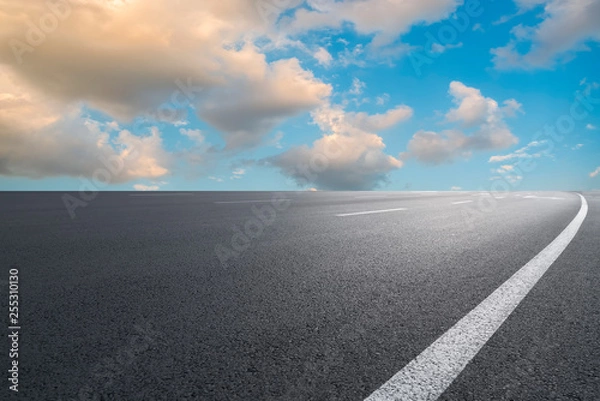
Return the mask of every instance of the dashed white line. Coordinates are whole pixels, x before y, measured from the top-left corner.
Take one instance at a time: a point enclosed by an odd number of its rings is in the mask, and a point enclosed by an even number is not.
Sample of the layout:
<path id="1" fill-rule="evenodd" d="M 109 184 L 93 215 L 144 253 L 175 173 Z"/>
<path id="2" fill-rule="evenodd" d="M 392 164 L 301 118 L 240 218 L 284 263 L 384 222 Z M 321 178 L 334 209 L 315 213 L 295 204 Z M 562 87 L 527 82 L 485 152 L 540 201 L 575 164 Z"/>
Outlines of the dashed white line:
<path id="1" fill-rule="evenodd" d="M 524 199 L 546 199 L 557 200 L 561 200 L 565 198 L 555 197 L 543 197 L 532 195 L 528 196 L 525 196 Z"/>
<path id="2" fill-rule="evenodd" d="M 588 206 L 584 197 L 580 194 L 581 208 L 570 224 L 544 249 L 483 301 L 382 386 L 368 397 L 365 401 L 393 401 L 397 400 L 428 401 L 436 400 L 449 386 L 503 323 L 575 237 L 587 214 Z"/>
<path id="3" fill-rule="evenodd" d="M 405 208 L 397 208 L 395 209 L 376 210 L 370 211 L 366 211 L 350 213 L 340 214 L 336 214 L 337 217 L 343 217 L 354 216 L 363 215 L 374 214 L 392 212 L 408 210 Z"/>
<path id="4" fill-rule="evenodd" d="M 145 194 L 129 194 L 129 196 L 134 197 L 157 197 L 176 196 L 192 196 L 195 194 L 191 193 L 147 193 Z"/>
<path id="5" fill-rule="evenodd" d="M 472 203 L 474 201 L 472 200 L 464 200 L 466 201 L 462 201 L 452 202 L 453 205 L 464 204 L 468 203 Z"/>
<path id="6" fill-rule="evenodd" d="M 248 200 L 228 201 L 219 201 L 213 202 L 216 204 L 233 204 L 252 203 L 269 203 L 274 201 L 271 199 L 269 200 Z M 288 199 L 277 199 L 277 201 L 286 200 L 290 200 Z"/>

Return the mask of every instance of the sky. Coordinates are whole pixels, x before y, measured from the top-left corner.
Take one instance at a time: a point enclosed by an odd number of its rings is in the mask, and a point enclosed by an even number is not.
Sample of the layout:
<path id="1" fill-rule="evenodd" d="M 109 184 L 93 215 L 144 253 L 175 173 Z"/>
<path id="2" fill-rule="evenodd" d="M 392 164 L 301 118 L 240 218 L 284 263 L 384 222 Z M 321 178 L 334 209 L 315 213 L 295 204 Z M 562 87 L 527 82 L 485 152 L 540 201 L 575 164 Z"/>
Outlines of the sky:
<path id="1" fill-rule="evenodd" d="M 0 145 L 0 190 L 128 190 L 132 191 L 305 190 L 491 190 L 600 190 L 600 0 L 230 0 L 208 1 L 176 0 L 0 0 Z"/>

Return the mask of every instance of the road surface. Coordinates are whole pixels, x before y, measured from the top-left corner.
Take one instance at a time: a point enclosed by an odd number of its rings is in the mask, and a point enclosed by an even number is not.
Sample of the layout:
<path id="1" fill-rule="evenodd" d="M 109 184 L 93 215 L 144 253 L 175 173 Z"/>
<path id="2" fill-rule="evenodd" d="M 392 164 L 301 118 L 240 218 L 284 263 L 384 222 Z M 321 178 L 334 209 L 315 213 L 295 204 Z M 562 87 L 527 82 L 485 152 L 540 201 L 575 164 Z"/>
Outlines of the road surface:
<path id="1" fill-rule="evenodd" d="M 17 400 L 377 400 L 432 399 L 447 400 L 600 400 L 600 192 L 578 193 L 560 192 L 515 192 L 495 196 L 479 192 L 101 193 L 68 213 L 61 193 L 0 193 L 0 262 L 2 266 L 2 310 L 7 311 L 8 269 L 19 268 L 19 394 L 13 394 L 6 379 L 2 392 Z M 537 279 L 510 278 L 533 268 Z M 11 347 L 5 335 L 2 354 Z M 5 356 L 3 370 L 8 371 L 10 361 Z"/>

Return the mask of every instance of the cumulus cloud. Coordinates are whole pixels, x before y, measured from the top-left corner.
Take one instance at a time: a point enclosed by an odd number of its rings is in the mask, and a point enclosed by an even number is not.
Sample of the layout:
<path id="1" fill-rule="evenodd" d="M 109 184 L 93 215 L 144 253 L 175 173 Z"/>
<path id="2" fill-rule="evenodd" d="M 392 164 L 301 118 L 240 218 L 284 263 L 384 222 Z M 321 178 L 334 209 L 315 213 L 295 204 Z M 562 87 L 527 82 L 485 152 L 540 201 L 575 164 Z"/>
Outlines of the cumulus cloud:
<path id="1" fill-rule="evenodd" d="M 239 82 L 226 91 L 220 89 L 208 91 L 211 97 L 199 107 L 199 115 L 205 120 L 220 130 L 226 142 L 226 149 L 231 150 L 252 147 L 260 144 L 264 136 L 285 118 L 313 108 L 321 104 L 331 93 L 332 87 L 315 78 L 312 72 L 303 70 L 296 58 L 272 62 L 270 65 L 264 65 L 265 69 L 250 82 Z"/>
<path id="2" fill-rule="evenodd" d="M 523 12 L 539 4 L 544 4 L 543 21 L 533 27 L 518 25 L 511 30 L 512 38 L 507 45 L 492 50 L 494 66 L 499 69 L 510 69 L 521 68 L 526 69 L 551 68 L 558 62 L 564 62 L 573 58 L 576 51 L 589 51 L 586 42 L 600 42 L 600 26 L 598 22 L 600 18 L 600 2 L 593 0 L 519 0 L 518 4 Z M 529 49 L 524 52 L 518 50 L 523 47 Z"/>
<path id="3" fill-rule="evenodd" d="M 427 164 L 436 164 L 449 163 L 460 158 L 468 158 L 475 151 L 481 151 L 506 148 L 517 143 L 518 139 L 513 134 L 505 123 L 504 118 L 514 116 L 517 110 L 521 110 L 521 106 L 514 98 L 506 102 L 504 107 L 499 107 L 498 102 L 482 95 L 479 89 L 469 87 L 458 81 L 454 81 L 450 83 L 449 92 L 456 107 L 449 110 L 445 116 L 446 122 L 459 124 L 459 128 L 450 129 L 439 132 L 422 130 L 415 133 L 407 146 L 407 151 L 401 155 L 403 159 L 415 158 L 420 161 Z M 464 130 L 473 131 L 466 134 Z"/>
<path id="4" fill-rule="evenodd" d="M 0 175 L 40 178 L 52 176 L 81 176 L 113 183 L 124 182 L 141 178 L 158 178 L 168 174 L 171 157 L 162 147 L 161 134 L 157 128 L 150 128 L 146 135 L 138 136 L 126 130 L 118 131 L 118 125 L 111 123 L 104 124 L 81 115 L 81 109 L 75 105 L 68 107 L 26 85 L 22 85 L 10 70 L 0 66 Z"/>
<path id="5" fill-rule="evenodd" d="M 250 0 L 226 0 L 207 2 L 200 7 L 193 0 L 143 2 L 139 0 L 125 2 L 92 0 L 77 2 L 77 6 L 71 5 L 68 17 L 60 20 L 57 28 L 32 47 L 28 39 L 28 21 L 49 13 L 47 2 L 40 0 L 27 1 L 6 0 L 0 13 L 0 41 L 9 45 L 0 47 L 0 65 L 6 65 L 19 81 L 36 89 L 66 107 L 83 102 L 91 108 L 104 112 L 119 122 L 128 122 L 140 115 L 147 114 L 156 119 L 181 124 L 189 111 L 196 111 L 201 117 L 221 131 L 228 149 L 233 150 L 256 146 L 281 119 L 310 110 L 321 104 L 331 91 L 331 87 L 323 83 L 301 67 L 297 59 L 268 60 L 255 44 L 258 38 L 276 38 L 274 23 Z M 286 10 L 270 10 L 279 14 Z"/>
<path id="6" fill-rule="evenodd" d="M 284 153 L 262 161 L 268 164 L 277 167 L 287 176 L 291 178 L 300 186 L 311 185 L 319 189 L 334 190 L 370 190 L 385 182 L 389 172 L 402 167 L 402 161 L 384 153 L 385 145 L 382 138 L 373 132 L 366 130 L 388 128 L 412 115 L 407 106 L 400 106 L 379 116 L 370 116 L 363 113 L 346 113 L 341 106 L 325 105 L 312 113 L 313 120 L 325 134 L 313 143 L 312 147 L 306 146 L 295 147 Z M 354 124 L 361 120 L 364 124 Z"/>

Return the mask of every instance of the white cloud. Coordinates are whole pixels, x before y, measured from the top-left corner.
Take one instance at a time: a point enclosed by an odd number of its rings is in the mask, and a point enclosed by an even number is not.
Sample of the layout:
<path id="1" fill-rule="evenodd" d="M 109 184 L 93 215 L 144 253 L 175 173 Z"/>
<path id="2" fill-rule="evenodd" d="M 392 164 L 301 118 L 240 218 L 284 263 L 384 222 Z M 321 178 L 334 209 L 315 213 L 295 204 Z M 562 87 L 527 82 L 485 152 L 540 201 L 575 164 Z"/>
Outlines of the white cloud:
<path id="1" fill-rule="evenodd" d="M 518 139 L 514 136 L 506 124 L 503 118 L 513 116 L 516 109 L 520 108 L 520 104 L 512 98 L 505 108 L 500 108 L 495 100 L 483 96 L 477 88 L 469 87 L 458 81 L 453 81 L 450 85 L 449 92 L 456 107 L 448 111 L 445 116 L 447 122 L 459 123 L 461 129 L 453 129 L 445 130 L 440 133 L 432 131 L 421 130 L 414 134 L 407 146 L 407 152 L 402 154 L 402 159 L 415 158 L 423 163 L 432 164 L 450 163 L 459 158 L 469 158 L 473 151 L 488 150 L 506 148 L 517 143 Z M 470 129 L 473 133 L 467 134 L 462 129 Z"/>
<path id="2" fill-rule="evenodd" d="M 551 68 L 557 63 L 568 61 L 573 58 L 576 52 L 589 50 L 585 42 L 600 42 L 600 2 L 593 0 L 520 0 L 518 3 L 523 10 L 542 4 L 544 5 L 543 21 L 532 27 L 515 26 L 512 31 L 513 37 L 508 44 L 503 47 L 492 49 L 493 59 L 496 69 L 512 69 L 519 68 L 526 69 Z M 517 47 L 527 45 L 528 51 L 520 52 Z"/>
<path id="3" fill-rule="evenodd" d="M 542 156 L 546 152 L 541 152 L 529 153 L 530 150 L 537 148 L 546 144 L 546 141 L 532 141 L 527 145 L 519 149 L 512 153 L 504 155 L 496 155 L 491 157 L 488 162 L 492 163 L 503 162 L 517 159 L 525 159 L 538 158 Z"/>
<path id="4" fill-rule="evenodd" d="M 453 191 L 460 191 L 463 189 L 459 186 L 452 186 L 450 190 Z"/>
<path id="5" fill-rule="evenodd" d="M 205 137 L 201 130 L 195 129 L 183 129 L 183 128 L 178 131 L 182 134 L 187 137 L 198 144 L 204 143 Z"/>
<path id="6" fill-rule="evenodd" d="M 498 103 L 491 98 L 487 98 L 482 95 L 479 89 L 469 87 L 458 81 L 451 82 L 449 92 L 453 98 L 453 102 L 459 107 L 450 110 L 446 115 L 447 120 L 453 122 L 461 122 L 462 126 L 470 127 L 481 124 L 485 122 L 493 123 L 504 116 L 509 117 L 514 117 L 517 111 L 521 111 L 522 105 L 514 99 L 504 101 L 505 107 L 499 108 Z"/>
<path id="7" fill-rule="evenodd" d="M 342 2 L 333 0 L 314 0 L 307 2 L 312 9 L 300 8 L 294 13 L 293 17 L 282 22 L 286 31 L 292 34 L 328 28 L 340 28 L 344 22 L 350 22 L 357 33 L 367 35 L 375 35 L 370 45 L 375 48 L 389 45 L 402 34 L 408 32 L 411 26 L 418 24 L 431 24 L 448 17 L 463 2 L 458 0 L 425 0 L 417 2 L 407 1 L 372 0 L 351 0 Z"/>
<path id="8" fill-rule="evenodd" d="M 357 112 L 359 113 L 351 112 L 345 113 L 345 117 L 347 122 L 365 131 L 371 131 L 375 132 L 384 130 L 392 127 L 399 123 L 412 117 L 413 113 L 413 109 L 405 105 L 399 105 L 394 108 L 388 110 L 384 113 L 371 115 L 363 112 Z"/>
<path id="9" fill-rule="evenodd" d="M 310 146 L 295 147 L 284 153 L 262 161 L 280 169 L 282 173 L 293 179 L 299 186 L 313 186 L 320 189 L 339 190 L 371 190 L 386 181 L 388 172 L 402 167 L 402 161 L 384 153 L 385 145 L 382 138 L 374 133 L 365 130 L 366 126 L 386 127 L 403 119 L 407 118 L 404 111 L 401 119 L 393 110 L 385 113 L 383 119 L 361 113 L 347 113 L 339 106 L 326 105 L 312 112 L 314 121 L 325 134 Z M 358 120 L 371 122 L 362 127 L 354 123 Z"/>
<path id="10" fill-rule="evenodd" d="M 435 42 L 432 45 L 431 50 L 433 53 L 437 53 L 439 54 L 443 53 L 447 50 L 449 49 L 460 48 L 464 45 L 463 44 L 462 42 L 455 44 L 442 45 L 442 44 Z"/>
<path id="11" fill-rule="evenodd" d="M 319 63 L 320 64 L 324 66 L 329 66 L 333 60 L 332 56 L 325 48 L 321 47 L 313 54 L 313 56 Z"/>
<path id="12" fill-rule="evenodd" d="M 507 175 L 503 177 L 510 183 L 514 184 L 518 183 L 523 180 L 523 176 L 517 175 Z"/>
<path id="13" fill-rule="evenodd" d="M 376 98 L 376 105 L 383 105 L 390 99 L 390 95 L 386 93 L 382 94 L 384 95 L 378 96 Z"/>
<path id="14" fill-rule="evenodd" d="M 218 182 L 222 182 L 225 181 L 221 178 L 213 176 L 209 176 L 208 179 Z"/>
<path id="15" fill-rule="evenodd" d="M 348 93 L 352 94 L 353 95 L 358 95 L 362 94 L 364 89 L 366 88 L 366 84 L 359 79 L 355 77 L 353 80 L 351 88 Z"/>
<path id="16" fill-rule="evenodd" d="M 573 149 L 571 150 L 578 150 L 580 149 L 585 145 L 581 144 L 577 144 L 571 148 Z"/>
<path id="17" fill-rule="evenodd" d="M 482 32 L 486 32 L 480 23 L 477 23 L 473 25 L 472 31 L 477 32 L 477 31 Z"/>
<path id="18" fill-rule="evenodd" d="M 595 130 L 599 129 L 597 127 L 593 125 L 588 123 L 586 126 L 586 129 L 589 130 Z"/>
<path id="19" fill-rule="evenodd" d="M 599 175 L 600 173 L 600 165 L 599 167 L 588 175 L 592 178 L 593 178 Z"/>
<path id="20" fill-rule="evenodd" d="M 246 174 L 246 170 L 242 168 L 236 168 L 232 173 L 232 177 L 231 175 L 230 179 L 240 179 Z"/>
<path id="21" fill-rule="evenodd" d="M 136 184 L 132 187 L 137 191 L 157 191 L 161 188 L 157 185 L 148 185 L 140 184 Z"/>

